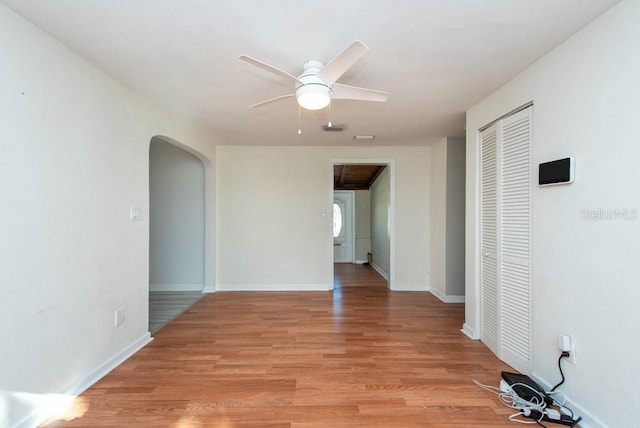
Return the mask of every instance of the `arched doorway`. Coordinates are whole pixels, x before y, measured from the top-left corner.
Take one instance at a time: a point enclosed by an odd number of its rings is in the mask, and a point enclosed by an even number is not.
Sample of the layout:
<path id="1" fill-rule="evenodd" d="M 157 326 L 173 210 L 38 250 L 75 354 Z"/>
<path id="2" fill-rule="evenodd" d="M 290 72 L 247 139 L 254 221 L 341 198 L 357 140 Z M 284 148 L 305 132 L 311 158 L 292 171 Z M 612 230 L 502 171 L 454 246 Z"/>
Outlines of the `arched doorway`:
<path id="1" fill-rule="evenodd" d="M 206 201 L 206 166 L 199 157 L 164 137 L 155 137 L 151 140 L 149 152 L 149 329 L 152 333 L 158 330 L 201 298 L 207 283 L 207 246 Z"/>

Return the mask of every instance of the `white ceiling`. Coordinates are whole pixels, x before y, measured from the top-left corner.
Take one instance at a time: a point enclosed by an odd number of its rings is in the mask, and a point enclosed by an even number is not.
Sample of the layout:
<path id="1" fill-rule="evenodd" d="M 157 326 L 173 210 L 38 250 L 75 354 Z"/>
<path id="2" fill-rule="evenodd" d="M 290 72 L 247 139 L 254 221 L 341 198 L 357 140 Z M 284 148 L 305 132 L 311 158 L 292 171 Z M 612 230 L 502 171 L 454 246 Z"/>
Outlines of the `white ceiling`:
<path id="1" fill-rule="evenodd" d="M 609 8 L 619 0 L 287 0 L 0 0 L 11 8 L 126 85 L 173 112 L 180 113 L 210 133 L 212 143 L 255 145 L 427 145 L 446 136 L 463 136 L 465 111 Z M 326 63 L 356 38 L 371 48 L 338 82 L 385 91 L 391 94 L 386 104 L 335 100 L 331 108 L 331 122 L 349 125 L 344 133 L 325 133 L 320 126 L 329 120 L 329 111 L 302 111 L 302 135 L 297 135 L 298 108 L 293 98 L 251 110 L 247 106 L 266 99 L 293 92 L 290 82 L 237 59 L 240 54 L 252 56 L 298 76 L 307 59 L 318 59 Z M 353 142 L 355 134 L 376 135 L 374 142 Z"/>

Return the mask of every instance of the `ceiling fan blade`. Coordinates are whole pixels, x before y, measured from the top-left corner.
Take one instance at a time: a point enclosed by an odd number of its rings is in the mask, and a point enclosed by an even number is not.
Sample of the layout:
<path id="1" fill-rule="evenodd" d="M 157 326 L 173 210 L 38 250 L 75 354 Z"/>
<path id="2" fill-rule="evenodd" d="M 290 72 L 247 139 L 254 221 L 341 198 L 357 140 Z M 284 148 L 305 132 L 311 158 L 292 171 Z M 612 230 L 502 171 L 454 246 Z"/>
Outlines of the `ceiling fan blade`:
<path id="1" fill-rule="evenodd" d="M 295 94 L 286 94 L 288 95 L 284 95 L 273 98 L 254 104 L 249 107 L 251 108 L 260 107 L 262 106 L 270 103 L 279 101 L 287 98 L 294 97 L 295 97 Z"/>
<path id="2" fill-rule="evenodd" d="M 328 63 L 324 67 L 317 75 L 330 85 L 337 81 L 343 74 L 369 50 L 367 46 L 358 40 L 355 40 L 340 53 Z"/>
<path id="3" fill-rule="evenodd" d="M 369 89 L 335 83 L 332 88 L 332 99 L 337 99 L 358 100 L 363 101 L 386 102 L 390 93 L 387 92 Z"/>
<path id="4" fill-rule="evenodd" d="M 293 81 L 301 83 L 298 78 L 286 72 L 271 65 L 251 57 L 244 55 L 240 55 L 239 59 L 256 66 L 265 70 L 286 78 Z"/>

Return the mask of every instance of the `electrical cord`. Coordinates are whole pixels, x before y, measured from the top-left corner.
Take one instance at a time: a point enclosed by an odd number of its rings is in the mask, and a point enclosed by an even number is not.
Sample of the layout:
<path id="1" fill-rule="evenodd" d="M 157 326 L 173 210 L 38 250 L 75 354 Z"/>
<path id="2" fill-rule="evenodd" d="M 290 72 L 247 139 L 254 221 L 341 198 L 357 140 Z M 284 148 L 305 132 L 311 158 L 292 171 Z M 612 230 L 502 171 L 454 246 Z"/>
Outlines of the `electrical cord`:
<path id="1" fill-rule="evenodd" d="M 510 387 L 518 387 L 528 389 L 533 393 L 531 400 L 526 400 L 513 391 L 505 392 L 501 398 L 501 401 L 507 405 L 511 403 L 511 407 L 518 409 L 526 409 L 543 411 L 546 406 L 545 397 L 541 392 L 527 384 L 521 383 L 513 383 Z"/>
<path id="2" fill-rule="evenodd" d="M 558 359 L 558 366 L 561 376 L 561 381 L 557 384 L 551 389 L 552 393 L 554 391 L 560 386 L 564 383 L 565 379 L 561 364 L 562 358 L 569 357 L 570 353 L 566 351 L 563 351 Z"/>
<path id="3" fill-rule="evenodd" d="M 498 396 L 501 404 L 520 411 L 507 417 L 510 421 L 525 424 L 536 424 L 544 428 L 548 428 L 542 422 L 544 418 L 548 413 L 546 409 L 547 405 L 544 394 L 529 385 L 521 383 L 515 383 L 510 387 L 517 386 L 527 388 L 531 390 L 535 395 L 530 400 L 526 400 L 517 395 L 513 390 L 504 391 L 500 388 L 489 385 L 482 384 L 476 380 L 472 380 L 476 385 L 481 388 Z M 558 361 L 562 378 L 562 381 L 547 393 L 553 400 L 553 404 L 559 407 L 561 412 L 568 415 L 574 420 L 574 411 L 565 405 L 566 399 L 564 393 L 554 390 L 564 382 L 565 378 L 560 366 L 561 358 L 570 356 L 568 352 L 563 352 Z M 530 420 L 524 420 L 518 417 L 528 418 Z M 583 418 L 578 418 L 577 423 Z"/>
<path id="4" fill-rule="evenodd" d="M 544 428 L 548 428 L 543 424 L 541 422 L 543 418 L 543 413 L 539 411 L 540 415 L 537 420 L 525 420 L 517 418 L 520 416 L 531 418 L 531 413 L 527 413 L 526 411 L 520 411 L 520 412 L 513 414 L 508 417 L 509 421 L 518 423 L 523 424 L 536 424 Z"/>
<path id="5" fill-rule="evenodd" d="M 554 404 L 558 406 L 563 413 L 568 414 L 573 420 L 575 417 L 573 410 L 565 405 L 566 401 L 565 395 L 561 392 L 555 390 L 564 383 L 565 379 L 561 364 L 562 358 L 566 358 L 570 356 L 570 353 L 567 351 L 563 351 L 558 359 L 558 365 L 559 371 L 561 375 L 561 381 L 557 384 L 550 390 L 548 394 L 553 398 Z M 556 398 L 557 395 L 561 395 L 562 399 L 561 401 Z M 579 417 L 578 421 L 581 419 Z"/>
<path id="6" fill-rule="evenodd" d="M 544 395 L 529 385 L 521 383 L 515 383 L 511 386 L 518 386 L 529 389 L 534 393 L 534 397 L 530 400 L 526 400 L 520 397 L 512 391 L 504 391 L 494 386 L 486 385 L 474 380 L 474 383 L 481 388 L 498 396 L 501 403 L 507 407 L 519 410 L 519 412 L 511 415 L 507 418 L 511 421 L 523 424 L 536 424 L 545 428 L 547 427 L 541 423 L 544 416 L 544 410 L 547 404 L 544 400 Z M 517 417 L 522 416 L 530 420 L 524 420 Z M 532 418 L 532 415 L 539 415 Z"/>
<path id="7" fill-rule="evenodd" d="M 526 400 L 511 392 L 504 391 L 499 388 L 481 383 L 474 379 L 474 383 L 481 388 L 498 396 L 501 403 L 508 407 L 519 410 L 535 410 L 542 411 L 546 406 L 543 394 L 533 388 L 529 385 L 522 383 L 515 383 L 511 386 L 518 386 L 529 389 L 538 397 L 533 397 L 531 401 Z"/>
<path id="8" fill-rule="evenodd" d="M 574 419 L 574 413 L 572 409 L 566 406 L 565 407 L 566 401 L 566 397 L 563 392 L 559 391 L 551 391 L 546 394 L 552 397 L 554 404 L 559 407 L 562 412 Z"/>

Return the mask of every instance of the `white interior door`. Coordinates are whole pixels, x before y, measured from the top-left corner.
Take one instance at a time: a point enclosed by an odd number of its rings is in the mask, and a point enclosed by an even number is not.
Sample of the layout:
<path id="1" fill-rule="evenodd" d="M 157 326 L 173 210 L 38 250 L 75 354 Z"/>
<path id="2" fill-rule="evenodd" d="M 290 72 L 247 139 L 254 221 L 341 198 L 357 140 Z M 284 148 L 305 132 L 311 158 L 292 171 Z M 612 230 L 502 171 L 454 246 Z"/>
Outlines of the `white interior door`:
<path id="1" fill-rule="evenodd" d="M 338 263 L 354 263 L 354 191 L 334 191 L 333 218 L 334 262 Z"/>
<path id="2" fill-rule="evenodd" d="M 531 253 L 531 159 L 530 150 L 532 135 L 532 107 L 503 119 L 501 141 L 502 148 L 501 185 L 501 241 L 500 286 L 501 308 L 500 314 L 501 336 L 501 358 L 516 369 L 528 373 L 531 368 L 531 344 L 532 340 L 531 317 L 531 269 L 530 265 Z"/>
<path id="3" fill-rule="evenodd" d="M 481 339 L 497 356 L 499 354 L 498 343 L 499 332 L 498 327 L 499 312 L 498 297 L 499 274 L 498 267 L 498 214 L 497 157 L 497 125 L 495 124 L 480 133 L 481 153 L 481 194 L 480 229 L 481 235 L 480 239 L 481 247 L 480 273 L 481 293 Z"/>
<path id="4" fill-rule="evenodd" d="M 531 367 L 531 270 L 530 263 L 531 233 L 531 163 L 530 148 L 532 136 L 532 108 L 527 108 L 497 122 L 480 133 L 481 155 L 481 175 L 480 180 L 481 192 L 480 233 L 481 337 L 483 342 L 500 358 L 518 370 L 527 373 Z"/>

